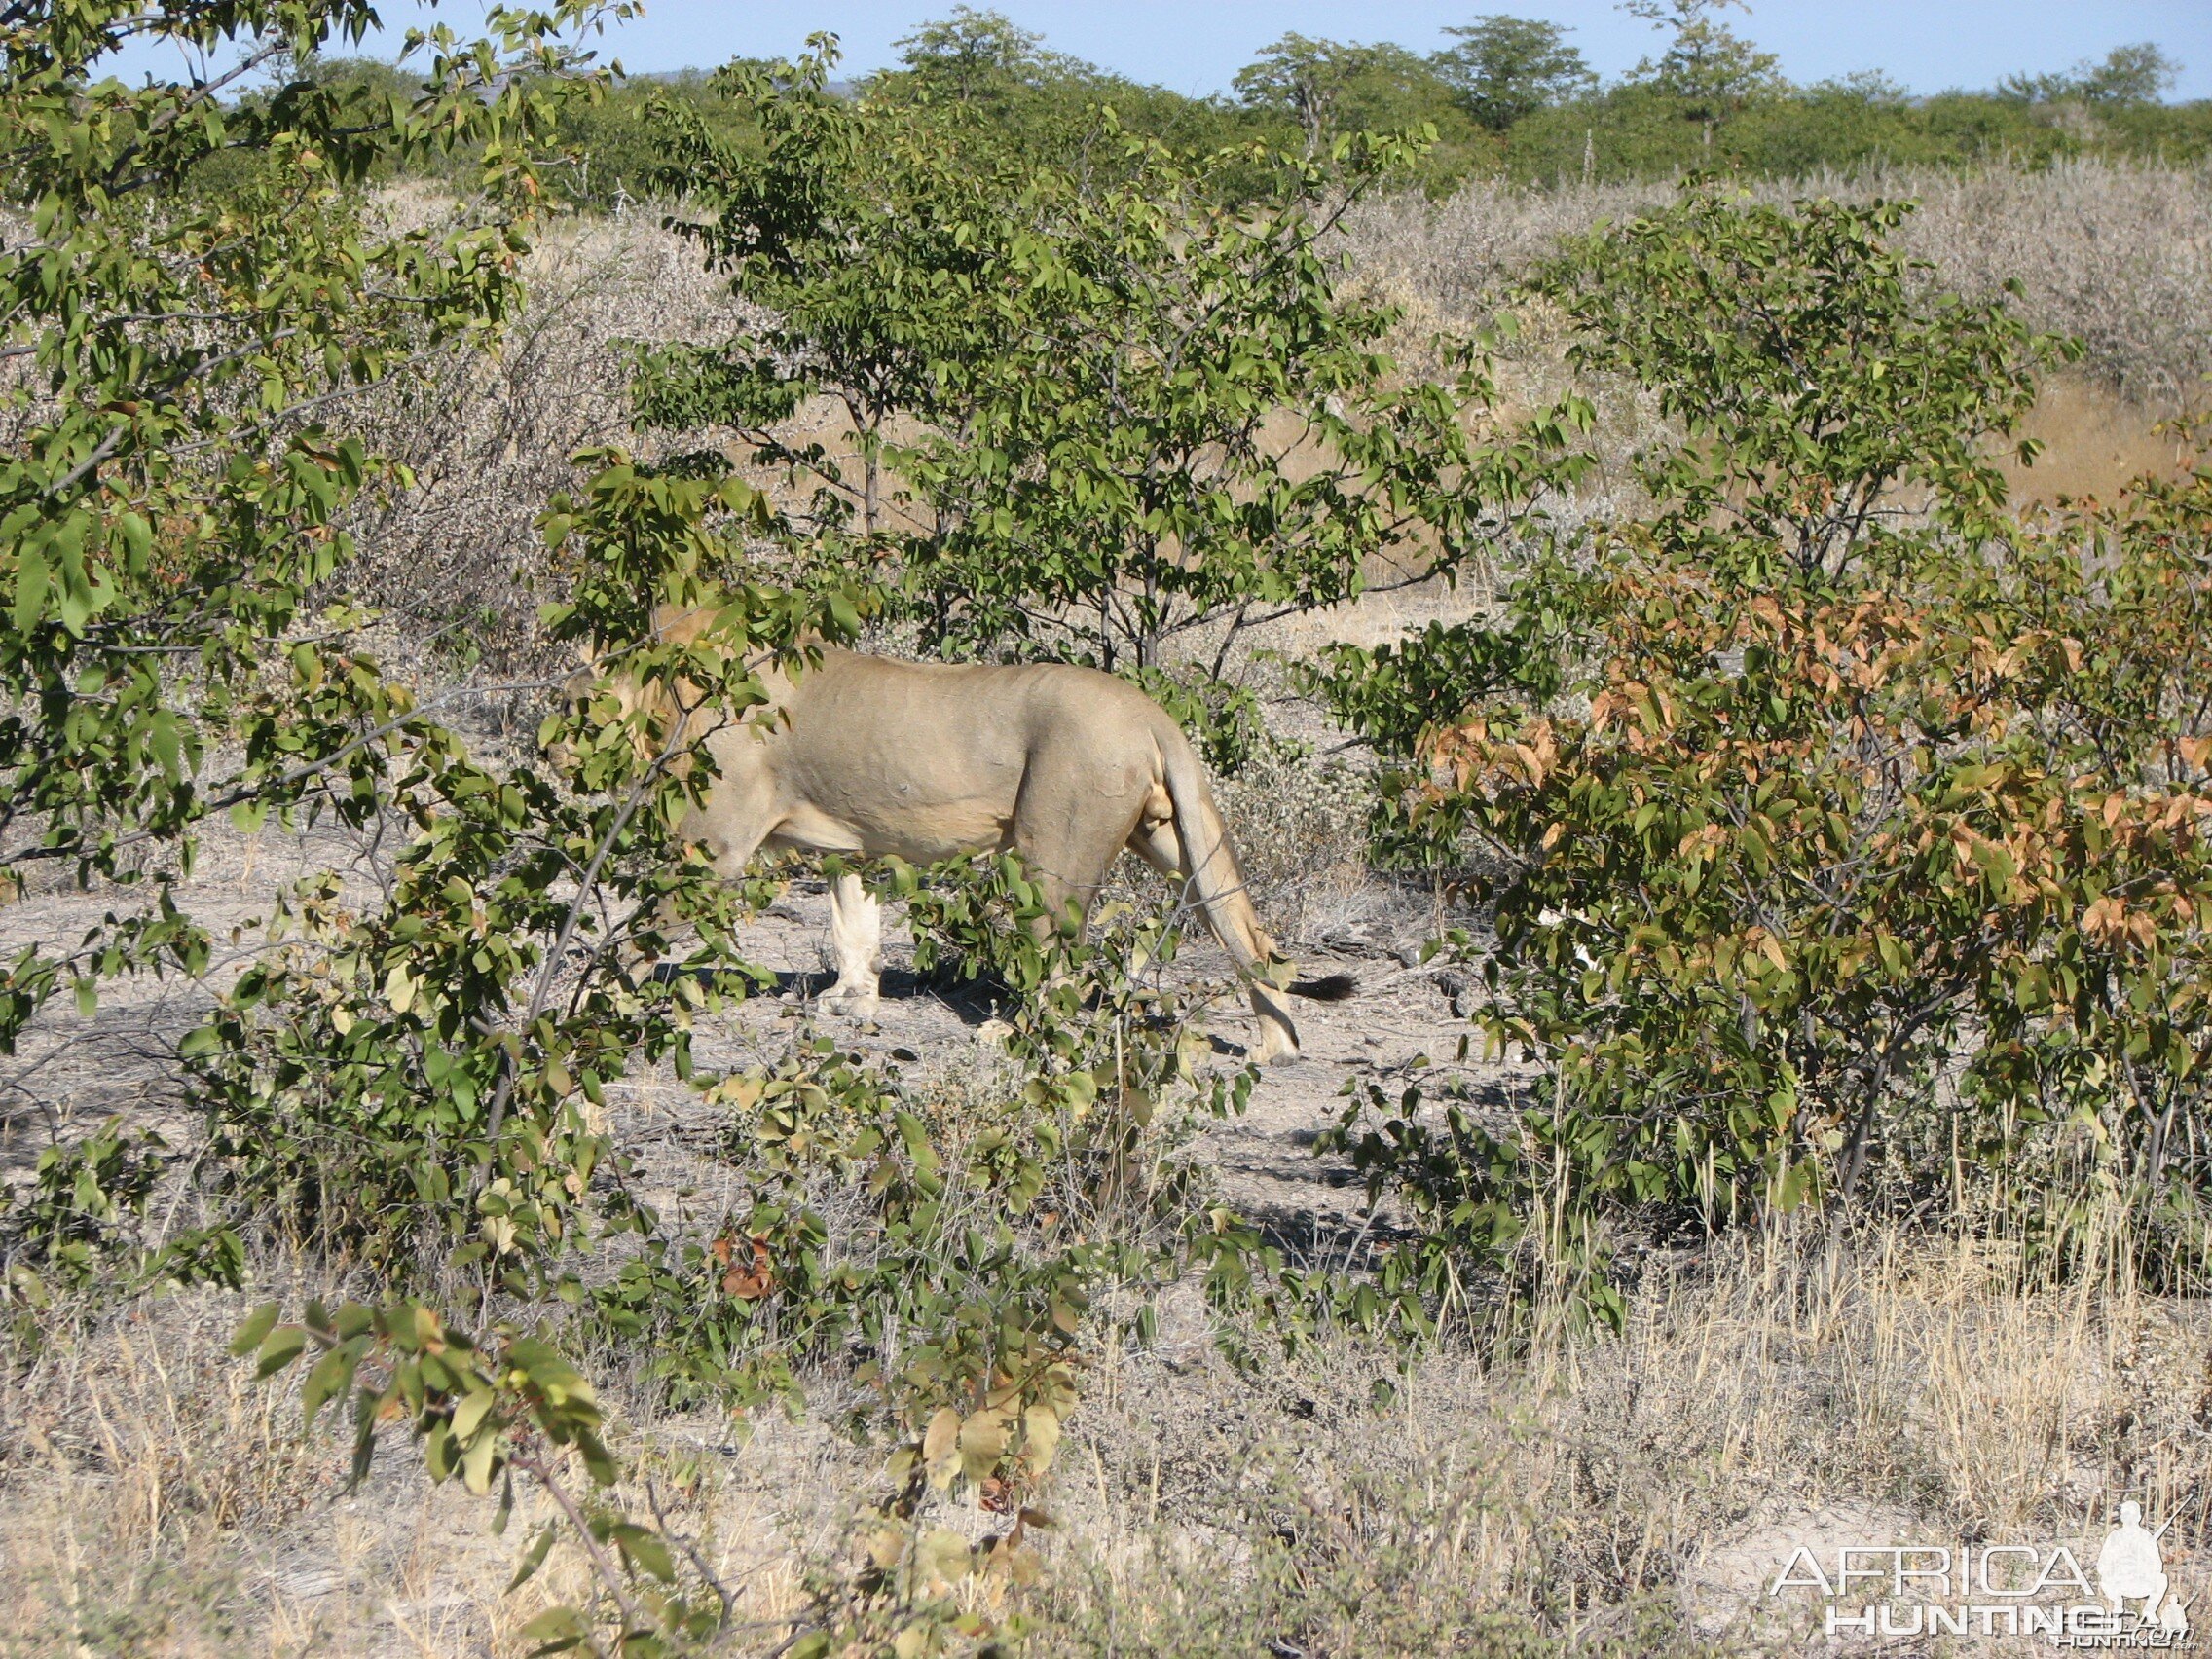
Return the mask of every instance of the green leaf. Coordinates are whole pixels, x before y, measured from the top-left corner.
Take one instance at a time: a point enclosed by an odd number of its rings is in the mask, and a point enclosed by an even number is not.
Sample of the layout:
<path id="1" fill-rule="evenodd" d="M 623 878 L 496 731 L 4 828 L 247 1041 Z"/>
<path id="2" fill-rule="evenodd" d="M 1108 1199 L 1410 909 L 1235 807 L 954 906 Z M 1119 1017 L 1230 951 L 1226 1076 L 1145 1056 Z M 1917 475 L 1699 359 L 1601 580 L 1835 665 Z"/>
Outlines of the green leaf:
<path id="1" fill-rule="evenodd" d="M 483 1495 L 489 1491 L 491 1478 L 498 1455 L 500 1437 L 496 1433 L 482 1433 L 462 1451 L 460 1464 L 466 1490 L 476 1495 Z"/>
<path id="2" fill-rule="evenodd" d="M 341 1393 L 350 1384 L 358 1360 L 358 1351 L 350 1345 L 330 1348 L 311 1369 L 303 1385 L 303 1411 L 306 1423 L 311 1429 L 321 1407 L 332 1397 Z"/>
<path id="3" fill-rule="evenodd" d="M 570 1651 L 583 1644 L 589 1639 L 589 1628 L 578 1610 L 566 1606 L 555 1606 L 540 1613 L 524 1625 L 519 1633 L 524 1640 L 539 1643 L 530 1650 L 533 1657 Z"/>
<path id="4" fill-rule="evenodd" d="M 452 1474 L 456 1461 L 456 1449 L 449 1425 L 442 1421 L 433 1423 L 424 1435 L 424 1449 L 426 1467 L 433 1482 L 442 1482 Z"/>
<path id="5" fill-rule="evenodd" d="M 611 1536 L 628 1564 L 663 1582 L 673 1582 L 675 1577 L 674 1562 L 666 1543 L 657 1533 L 634 1524 L 622 1523 L 611 1529 Z"/>
<path id="6" fill-rule="evenodd" d="M 279 1318 L 281 1309 L 276 1302 L 269 1302 L 256 1307 L 240 1323 L 231 1341 L 228 1350 L 233 1357 L 242 1357 L 260 1346 Z"/>
<path id="7" fill-rule="evenodd" d="M 557 1534 L 557 1524 L 550 1521 L 542 1526 L 529 1546 L 506 1587 L 506 1593 L 511 1593 L 535 1574 L 544 1562 Z"/>
<path id="8" fill-rule="evenodd" d="M 468 1393 L 455 1409 L 452 1419 L 452 1428 L 456 1438 L 464 1443 L 470 1442 L 483 1421 L 498 1401 L 497 1391 L 489 1387 L 480 1387 Z"/>
<path id="9" fill-rule="evenodd" d="M 261 1343 L 256 1360 L 256 1380 L 262 1380 L 284 1368 L 303 1351 L 308 1341 L 308 1335 L 304 1327 L 297 1325 L 284 1325 L 272 1330 Z"/>
<path id="10" fill-rule="evenodd" d="M 12 619 L 18 633 L 27 633 L 42 617 L 50 581 L 50 571 L 42 551 L 36 544 L 25 543 L 19 546 Z"/>

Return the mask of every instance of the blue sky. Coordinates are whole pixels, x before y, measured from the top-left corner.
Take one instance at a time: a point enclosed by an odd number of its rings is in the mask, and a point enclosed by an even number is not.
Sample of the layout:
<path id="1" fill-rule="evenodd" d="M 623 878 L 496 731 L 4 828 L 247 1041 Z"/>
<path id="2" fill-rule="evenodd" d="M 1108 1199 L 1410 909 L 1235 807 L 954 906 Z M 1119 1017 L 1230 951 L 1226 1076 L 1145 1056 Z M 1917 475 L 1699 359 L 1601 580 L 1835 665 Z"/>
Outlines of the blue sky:
<path id="1" fill-rule="evenodd" d="M 1730 24 L 1781 57 L 1785 71 L 1800 83 L 1880 68 L 1916 92 L 1989 87 L 2009 72 L 2058 70 L 2125 43 L 2153 40 L 2185 64 L 2176 97 L 2212 97 L 2212 0 L 1755 0 L 1751 14 L 1729 13 Z M 1605 0 L 1117 0 L 1107 5 L 1056 0 L 1001 0 L 996 8 L 1048 39 L 1048 44 L 1131 77 L 1195 94 L 1227 90 L 1235 71 L 1285 30 L 1342 40 L 1391 40 L 1422 53 L 1444 44 L 1441 29 L 1493 10 L 1561 21 L 1599 72 L 1615 76 L 1653 49 L 1659 34 Z M 840 35 L 847 72 L 865 72 L 895 60 L 894 41 L 921 21 L 949 14 L 954 0 L 647 0 L 646 16 L 608 31 L 605 51 L 639 72 L 716 65 L 734 55 L 789 55 L 817 28 Z M 388 52 L 424 8 L 405 0 L 379 8 L 390 26 Z M 482 12 L 467 0 L 453 0 L 439 11 L 460 27 Z M 155 55 L 135 53 L 118 66 L 129 73 L 155 66 Z"/>

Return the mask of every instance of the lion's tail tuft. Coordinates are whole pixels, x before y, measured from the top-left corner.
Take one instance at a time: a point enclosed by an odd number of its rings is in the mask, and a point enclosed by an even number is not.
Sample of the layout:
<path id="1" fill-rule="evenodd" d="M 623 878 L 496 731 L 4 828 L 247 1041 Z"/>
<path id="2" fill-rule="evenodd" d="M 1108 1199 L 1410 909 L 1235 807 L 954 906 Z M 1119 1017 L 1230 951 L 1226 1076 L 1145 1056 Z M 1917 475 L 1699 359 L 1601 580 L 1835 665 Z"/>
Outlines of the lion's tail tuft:
<path id="1" fill-rule="evenodd" d="M 1355 977 L 1346 973 L 1339 973 L 1315 978 L 1305 978 L 1294 981 L 1287 988 L 1290 994 L 1314 1001 L 1333 1002 L 1347 1000 L 1357 993 L 1358 983 Z"/>

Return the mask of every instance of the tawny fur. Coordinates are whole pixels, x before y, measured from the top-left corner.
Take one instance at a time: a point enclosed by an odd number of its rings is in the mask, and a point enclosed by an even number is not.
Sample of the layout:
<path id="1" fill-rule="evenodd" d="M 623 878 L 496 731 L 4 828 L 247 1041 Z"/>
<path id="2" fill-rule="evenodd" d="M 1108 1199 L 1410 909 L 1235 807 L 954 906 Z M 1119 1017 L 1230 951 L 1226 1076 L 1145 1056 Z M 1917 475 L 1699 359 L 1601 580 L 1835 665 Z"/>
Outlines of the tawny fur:
<path id="1" fill-rule="evenodd" d="M 1015 851 L 1055 910 L 1072 900 L 1087 918 L 1115 859 L 1125 846 L 1186 888 L 1236 966 L 1261 1027 L 1260 1059 L 1295 1057 L 1299 1039 L 1282 998 L 1290 967 L 1261 926 L 1197 755 L 1173 719 L 1135 687 L 1108 674 L 1069 665 L 927 665 L 828 649 L 799 673 L 767 675 L 770 708 L 712 724 L 703 739 L 719 771 L 705 799 L 679 827 L 733 880 L 761 847 L 899 857 L 919 865 L 977 852 Z M 840 977 L 825 1003 L 864 1016 L 877 1002 L 880 917 L 858 878 L 846 874 L 831 885 L 832 938 Z M 656 616 L 661 638 L 695 640 L 712 620 L 705 611 Z M 1342 988 L 1327 980 L 1310 989 L 1327 996 Z"/>

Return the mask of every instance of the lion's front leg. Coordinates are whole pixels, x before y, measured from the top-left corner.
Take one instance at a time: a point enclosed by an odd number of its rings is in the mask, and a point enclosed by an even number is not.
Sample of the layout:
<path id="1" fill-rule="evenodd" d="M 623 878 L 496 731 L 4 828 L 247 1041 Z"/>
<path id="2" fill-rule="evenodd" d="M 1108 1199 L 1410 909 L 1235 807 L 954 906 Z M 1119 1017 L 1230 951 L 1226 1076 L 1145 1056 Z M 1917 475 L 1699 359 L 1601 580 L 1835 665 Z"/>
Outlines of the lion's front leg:
<path id="1" fill-rule="evenodd" d="M 859 876 L 849 871 L 838 874 L 830 884 L 831 941 L 838 973 L 837 982 L 820 999 L 824 1011 L 865 1020 L 874 1017 L 878 1004 L 881 933 L 880 903 L 866 892 Z"/>

